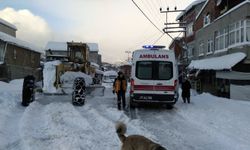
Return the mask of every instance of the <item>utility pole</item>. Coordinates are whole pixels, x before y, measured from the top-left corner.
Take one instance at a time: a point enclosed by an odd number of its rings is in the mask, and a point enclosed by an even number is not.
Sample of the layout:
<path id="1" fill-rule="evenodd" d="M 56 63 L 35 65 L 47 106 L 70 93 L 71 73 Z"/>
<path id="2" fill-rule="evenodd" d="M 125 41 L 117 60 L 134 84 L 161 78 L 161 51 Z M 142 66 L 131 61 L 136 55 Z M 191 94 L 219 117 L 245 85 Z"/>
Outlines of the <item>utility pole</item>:
<path id="1" fill-rule="evenodd" d="M 129 63 L 129 56 L 131 52 L 132 51 L 126 51 L 124 52 L 128 54 L 128 60 L 127 60 Z"/>
<path id="2" fill-rule="evenodd" d="M 166 26 L 163 30 L 164 32 L 169 34 L 170 33 L 175 33 L 184 32 L 185 34 L 186 30 L 186 22 L 168 22 L 168 14 L 171 13 L 185 12 L 185 10 L 178 10 L 176 6 L 174 9 L 175 10 L 169 10 L 169 7 L 167 7 L 167 10 L 163 11 L 161 7 L 160 9 L 160 13 L 165 13 L 166 15 L 166 21 L 165 26 Z"/>
<path id="3" fill-rule="evenodd" d="M 166 15 L 166 19 L 165 28 L 163 29 L 164 33 L 170 34 L 173 33 L 184 33 L 184 37 L 183 40 L 184 44 L 180 43 L 176 43 L 181 47 L 182 51 L 182 58 L 181 62 L 186 66 L 188 62 L 188 57 L 187 55 L 186 62 L 185 61 L 183 58 L 184 55 L 187 54 L 187 49 L 186 34 L 187 22 L 183 21 L 184 22 L 168 22 L 168 14 L 173 13 L 171 14 L 176 13 L 184 13 L 187 11 L 185 10 L 178 10 L 176 6 L 174 9 L 175 10 L 169 10 L 169 7 L 167 7 L 167 8 L 164 12 L 161 7 L 160 9 L 160 13 L 165 13 Z M 185 72 L 184 69 L 183 71 Z M 184 47 L 185 45 L 185 49 Z"/>

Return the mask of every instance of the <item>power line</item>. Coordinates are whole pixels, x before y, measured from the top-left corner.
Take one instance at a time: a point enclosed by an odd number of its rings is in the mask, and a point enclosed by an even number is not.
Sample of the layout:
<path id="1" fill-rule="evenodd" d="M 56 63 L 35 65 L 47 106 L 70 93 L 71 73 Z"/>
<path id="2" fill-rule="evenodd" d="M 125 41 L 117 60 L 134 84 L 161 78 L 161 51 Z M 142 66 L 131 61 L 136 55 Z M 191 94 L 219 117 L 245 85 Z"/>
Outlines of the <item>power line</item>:
<path id="1" fill-rule="evenodd" d="M 163 31 L 156 26 L 151 20 L 143 11 L 137 4 L 138 3 L 133 2 L 135 1 L 133 0 L 132 1 L 134 4 L 140 11 L 147 19 L 159 32 L 163 33 Z"/>
<path id="2" fill-rule="evenodd" d="M 153 10 L 155 11 L 158 18 L 158 22 L 159 22 L 163 21 L 164 23 L 164 21 L 162 17 L 161 17 L 159 12 L 158 9 L 159 11 L 158 7 L 159 9 L 161 7 L 159 3 L 157 3 L 158 1 L 157 2 L 154 0 L 149 0 L 152 6 Z M 154 9 L 154 8 L 158 8 L 157 9 Z M 159 4 L 159 7 L 158 5 Z M 154 7 L 155 6 L 157 7 Z"/>
<path id="3" fill-rule="evenodd" d="M 137 4 L 138 3 L 133 2 L 135 1 L 133 0 L 132 1 L 134 4 L 140 11 L 147 19 L 159 32 L 164 33 L 164 32 L 155 25 L 152 21 L 143 11 Z M 169 33 L 165 33 L 173 40 L 175 40 Z"/>
<path id="4" fill-rule="evenodd" d="M 158 15 L 153 12 L 155 12 L 151 4 L 148 3 L 149 5 L 144 4 L 146 3 L 146 0 L 141 0 L 141 1 L 145 8 L 146 6 L 149 13 L 149 15 L 151 15 L 155 20 L 156 21 L 158 22 L 160 20 L 158 16 L 156 16 Z M 146 13 L 145 12 L 145 14 L 146 14 Z"/>
<path id="5" fill-rule="evenodd" d="M 164 32 L 152 45 L 156 44 L 165 34 Z"/>

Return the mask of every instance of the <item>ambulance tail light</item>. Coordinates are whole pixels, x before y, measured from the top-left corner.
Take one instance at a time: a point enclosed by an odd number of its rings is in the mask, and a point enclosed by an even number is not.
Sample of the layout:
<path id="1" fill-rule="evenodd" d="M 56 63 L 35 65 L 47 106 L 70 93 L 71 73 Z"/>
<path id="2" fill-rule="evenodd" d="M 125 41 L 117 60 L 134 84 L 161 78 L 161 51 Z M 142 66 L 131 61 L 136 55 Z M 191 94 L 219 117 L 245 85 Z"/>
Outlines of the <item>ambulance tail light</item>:
<path id="1" fill-rule="evenodd" d="M 134 79 L 131 79 L 130 83 L 131 85 L 130 90 L 130 94 L 133 94 L 134 92 Z"/>
<path id="2" fill-rule="evenodd" d="M 178 80 L 174 80 L 174 89 L 176 89 L 177 88 Z"/>

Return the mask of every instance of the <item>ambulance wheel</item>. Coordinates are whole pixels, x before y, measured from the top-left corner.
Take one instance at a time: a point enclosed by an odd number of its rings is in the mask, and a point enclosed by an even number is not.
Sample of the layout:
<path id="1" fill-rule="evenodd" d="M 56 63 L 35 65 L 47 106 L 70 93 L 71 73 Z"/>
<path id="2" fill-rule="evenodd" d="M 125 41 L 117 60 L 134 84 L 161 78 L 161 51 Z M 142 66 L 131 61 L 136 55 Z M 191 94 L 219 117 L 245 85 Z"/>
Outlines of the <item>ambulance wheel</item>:
<path id="1" fill-rule="evenodd" d="M 172 110 L 170 109 L 173 109 L 174 106 L 170 104 L 166 104 L 165 108 L 166 106 L 166 109 Z"/>

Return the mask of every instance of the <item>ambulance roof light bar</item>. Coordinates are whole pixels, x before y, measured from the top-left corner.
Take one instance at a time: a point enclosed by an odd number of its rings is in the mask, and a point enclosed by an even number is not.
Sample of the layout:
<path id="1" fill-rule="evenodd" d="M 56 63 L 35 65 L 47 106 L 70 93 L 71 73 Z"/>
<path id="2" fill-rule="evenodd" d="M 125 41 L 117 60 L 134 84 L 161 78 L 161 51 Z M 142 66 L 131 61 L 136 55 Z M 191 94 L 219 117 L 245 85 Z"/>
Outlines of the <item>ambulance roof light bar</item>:
<path id="1" fill-rule="evenodd" d="M 165 48 L 165 46 L 159 45 L 143 45 L 142 48 L 147 49 L 151 49 L 149 50 L 156 49 L 161 49 Z"/>

